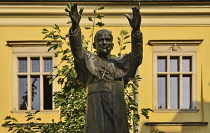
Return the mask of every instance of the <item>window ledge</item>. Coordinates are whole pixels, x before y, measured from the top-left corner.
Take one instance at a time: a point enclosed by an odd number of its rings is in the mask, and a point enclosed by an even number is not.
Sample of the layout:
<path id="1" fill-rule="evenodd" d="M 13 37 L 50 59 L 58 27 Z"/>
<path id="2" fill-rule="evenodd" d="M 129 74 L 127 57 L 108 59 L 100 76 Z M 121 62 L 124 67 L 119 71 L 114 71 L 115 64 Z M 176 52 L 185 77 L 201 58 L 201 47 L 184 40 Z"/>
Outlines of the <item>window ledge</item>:
<path id="1" fill-rule="evenodd" d="M 45 124 L 49 125 L 52 125 L 54 123 L 33 123 L 33 125 L 38 126 L 43 125 L 47 125 Z M 18 124 L 7 124 L 5 127 L 10 127 L 16 125 Z M 20 125 L 28 125 L 30 123 L 18 123 L 19 126 Z"/>
<path id="2" fill-rule="evenodd" d="M 196 46 L 200 45 L 203 41 L 203 39 L 195 39 L 193 40 L 150 40 L 148 41 L 148 45 L 153 46 L 161 46 L 159 45 L 163 46 L 166 46 L 175 44 L 181 46 Z"/>
<path id="3" fill-rule="evenodd" d="M 43 47 L 43 46 L 47 47 L 47 42 L 49 41 L 45 40 L 25 40 L 21 41 L 7 41 L 7 46 L 14 47 L 35 47 L 33 46 Z M 61 41 L 53 41 L 52 40 L 51 45 L 53 45 L 57 43 L 61 43 Z"/>
<path id="4" fill-rule="evenodd" d="M 156 113 L 196 113 L 200 110 L 198 109 L 154 109 L 152 110 Z"/>
<path id="5" fill-rule="evenodd" d="M 144 124 L 148 126 L 204 126 L 208 125 L 208 122 L 145 122 Z"/>
<path id="6" fill-rule="evenodd" d="M 28 112 L 29 112 L 33 113 L 37 111 L 38 110 L 12 110 L 11 113 L 24 114 Z M 40 112 L 38 113 L 46 114 L 57 113 L 60 111 L 58 110 L 39 110 Z"/>

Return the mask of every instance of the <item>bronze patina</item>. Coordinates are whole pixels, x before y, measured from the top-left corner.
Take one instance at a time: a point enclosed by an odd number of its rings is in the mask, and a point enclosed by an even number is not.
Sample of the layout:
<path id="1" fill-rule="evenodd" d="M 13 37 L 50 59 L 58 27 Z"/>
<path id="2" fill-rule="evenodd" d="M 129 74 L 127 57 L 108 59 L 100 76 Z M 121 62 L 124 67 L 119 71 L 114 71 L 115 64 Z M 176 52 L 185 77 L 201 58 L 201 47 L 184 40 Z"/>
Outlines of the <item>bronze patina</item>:
<path id="1" fill-rule="evenodd" d="M 142 61 L 142 54 L 143 50 L 142 43 L 142 34 L 140 30 L 141 18 L 139 10 L 136 7 L 132 8 L 133 12 L 133 16 L 132 17 L 127 14 L 125 15 L 127 18 L 132 28 L 131 37 L 131 52 L 121 57 L 112 57 L 110 53 L 114 46 L 112 33 L 109 31 L 104 29 L 97 32 L 94 38 L 93 46 L 96 50 L 96 55 L 89 52 L 82 48 L 81 31 L 79 24 L 80 22 L 82 13 L 84 8 L 77 9 L 77 5 L 76 3 L 71 6 L 71 10 L 69 13 L 70 18 L 72 22 L 72 25 L 69 31 L 69 35 L 70 45 L 75 61 L 75 68 L 77 72 L 78 78 L 85 85 L 87 94 L 87 100 L 86 119 L 84 133 L 129 133 L 128 126 L 127 113 L 126 104 L 124 98 L 124 86 L 128 83 L 129 79 L 134 77 L 138 67 Z"/>

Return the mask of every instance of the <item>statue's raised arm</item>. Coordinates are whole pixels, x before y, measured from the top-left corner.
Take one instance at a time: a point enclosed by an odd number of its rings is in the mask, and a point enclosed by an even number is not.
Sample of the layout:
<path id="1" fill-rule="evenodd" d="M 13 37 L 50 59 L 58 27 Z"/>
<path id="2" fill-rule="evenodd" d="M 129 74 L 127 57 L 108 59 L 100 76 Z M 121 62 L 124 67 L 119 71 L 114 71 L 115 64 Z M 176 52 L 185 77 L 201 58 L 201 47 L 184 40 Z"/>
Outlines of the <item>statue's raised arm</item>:
<path id="1" fill-rule="evenodd" d="M 79 13 L 77 7 L 77 3 L 74 3 L 71 7 L 71 9 L 69 13 L 70 18 L 72 23 L 72 25 L 69 31 L 69 35 L 70 45 L 72 52 L 73 55 L 75 60 L 81 60 L 83 58 L 82 45 L 81 34 L 81 30 L 79 24 L 80 24 L 81 16 L 83 12 L 84 8 L 82 6 L 79 11 Z"/>
<path id="2" fill-rule="evenodd" d="M 78 29 L 79 28 L 79 24 L 81 19 L 81 16 L 83 12 L 84 8 L 82 7 L 81 6 L 79 13 L 77 7 L 77 3 L 74 3 L 71 7 L 71 11 L 69 13 L 70 18 L 72 23 L 72 25 L 71 29 L 74 31 Z"/>
<path id="3" fill-rule="evenodd" d="M 130 24 L 130 25 L 135 33 L 135 31 L 139 31 L 140 30 L 141 18 L 140 12 L 139 9 L 138 9 L 135 7 L 132 8 L 133 12 L 133 16 L 131 19 L 131 16 L 127 14 L 124 15 L 127 17 L 127 18 Z"/>
<path id="4" fill-rule="evenodd" d="M 140 30 L 141 21 L 141 17 L 139 9 L 138 9 L 135 7 L 132 8 L 133 13 L 132 18 L 130 15 L 126 14 L 125 15 L 127 18 L 131 27 L 132 27 L 131 39 L 132 49 L 131 47 L 131 52 L 132 58 L 133 56 L 136 63 L 136 65 L 140 65 L 142 61 L 143 47 L 143 43 L 142 34 Z"/>

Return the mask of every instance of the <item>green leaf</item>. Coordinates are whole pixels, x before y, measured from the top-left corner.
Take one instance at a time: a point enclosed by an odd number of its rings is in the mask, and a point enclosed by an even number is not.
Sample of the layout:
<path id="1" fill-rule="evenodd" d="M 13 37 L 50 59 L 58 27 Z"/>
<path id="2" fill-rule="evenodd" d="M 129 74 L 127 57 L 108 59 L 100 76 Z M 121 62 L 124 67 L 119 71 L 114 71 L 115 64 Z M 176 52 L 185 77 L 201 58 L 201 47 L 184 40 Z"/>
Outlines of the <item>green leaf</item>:
<path id="1" fill-rule="evenodd" d="M 15 117 L 11 117 L 11 121 L 12 120 L 16 122 L 18 122 L 18 121 Z"/>
<path id="2" fill-rule="evenodd" d="M 60 38 L 60 35 L 55 35 L 54 34 L 53 39 L 58 40 L 56 39 Z"/>
<path id="3" fill-rule="evenodd" d="M 53 28 L 60 31 L 59 27 L 56 23 L 55 26 Z"/>
<path id="4" fill-rule="evenodd" d="M 75 90 L 73 89 L 72 88 L 70 92 L 73 93 L 74 93 Z"/>
<path id="5" fill-rule="evenodd" d="M 49 32 L 49 31 L 45 28 L 41 30 L 43 31 L 40 33 L 45 34 Z"/>
<path id="6" fill-rule="evenodd" d="M 51 46 L 48 50 L 48 52 L 52 50 L 54 47 L 55 46 Z"/>
<path id="7" fill-rule="evenodd" d="M 149 111 L 153 112 L 154 111 L 149 108 L 143 108 L 142 110 L 141 108 L 141 113 L 144 117 L 145 116 L 146 119 L 149 119 L 149 114 L 148 116 Z"/>
<path id="8" fill-rule="evenodd" d="M 34 114 L 36 114 L 40 112 L 40 110 L 36 110 Z"/>
<path id="9" fill-rule="evenodd" d="M 130 37 L 130 35 L 128 35 L 123 38 L 124 40 Z"/>
<path id="10" fill-rule="evenodd" d="M 93 22 L 93 20 L 91 16 L 88 16 L 88 20 Z"/>
<path id="11" fill-rule="evenodd" d="M 65 8 L 65 12 L 69 12 L 71 11 L 67 8 Z"/>
<path id="12" fill-rule="evenodd" d="M 126 30 L 121 30 L 121 33 L 119 34 L 123 35 L 127 35 L 129 32 Z"/>
<path id="13" fill-rule="evenodd" d="M 50 40 L 51 41 L 47 41 L 47 46 L 51 45 L 52 41 Z"/>
<path id="14" fill-rule="evenodd" d="M 26 121 L 29 121 L 33 119 L 33 117 L 28 117 Z"/>
<path id="15" fill-rule="evenodd" d="M 127 44 L 131 43 L 131 41 L 127 41 L 122 44 Z"/>
<path id="16" fill-rule="evenodd" d="M 104 8 L 104 6 L 102 5 L 97 9 L 99 10 L 103 10 Z"/>
<path id="17" fill-rule="evenodd" d="M 69 19 L 66 24 L 68 24 L 72 23 Z"/>
<path id="18" fill-rule="evenodd" d="M 121 42 L 121 38 L 119 37 L 117 37 L 117 39 L 120 43 Z"/>
<path id="19" fill-rule="evenodd" d="M 125 50 L 126 46 L 124 46 L 120 49 L 122 50 Z"/>
<path id="20" fill-rule="evenodd" d="M 4 120 L 11 120 L 13 118 L 10 116 L 6 116 Z"/>
<path id="21" fill-rule="evenodd" d="M 89 37 L 92 37 L 93 36 L 92 32 Z"/>
<path id="22" fill-rule="evenodd" d="M 97 22 L 96 25 L 98 25 L 100 27 L 104 26 L 105 24 L 102 22 Z"/>
<path id="23" fill-rule="evenodd" d="M 35 120 L 41 121 L 41 118 L 40 117 Z"/>
<path id="24" fill-rule="evenodd" d="M 13 126 L 10 126 L 8 131 L 12 131 L 13 130 Z"/>
<path id="25" fill-rule="evenodd" d="M 100 19 L 105 16 L 102 14 L 98 14 L 96 17 L 96 18 Z"/>
<path id="26" fill-rule="evenodd" d="M 1 125 L 4 127 L 10 124 L 11 121 L 7 121 L 3 124 Z"/>
<path id="27" fill-rule="evenodd" d="M 85 29 L 91 29 L 91 26 L 85 26 Z"/>
<path id="28" fill-rule="evenodd" d="M 50 37 L 49 34 L 46 34 L 44 38 L 43 39 L 43 40 Z"/>
<path id="29" fill-rule="evenodd" d="M 56 31 L 52 30 L 54 31 L 50 31 L 49 34 L 49 35 L 53 35 Z M 53 28 L 54 28 L 54 27 L 53 26 Z"/>

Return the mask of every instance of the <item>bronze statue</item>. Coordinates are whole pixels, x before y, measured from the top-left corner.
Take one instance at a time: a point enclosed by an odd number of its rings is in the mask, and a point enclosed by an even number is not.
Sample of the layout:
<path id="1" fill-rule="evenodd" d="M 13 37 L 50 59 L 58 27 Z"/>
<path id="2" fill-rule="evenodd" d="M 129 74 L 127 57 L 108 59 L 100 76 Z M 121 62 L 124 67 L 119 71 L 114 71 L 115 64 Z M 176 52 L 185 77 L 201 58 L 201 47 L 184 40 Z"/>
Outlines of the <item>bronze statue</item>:
<path id="1" fill-rule="evenodd" d="M 142 61 L 142 34 L 140 30 L 141 18 L 139 10 L 136 7 L 132 8 L 133 12 L 133 17 L 130 17 L 127 13 L 126 16 L 132 28 L 131 39 L 132 49 L 130 53 L 122 57 L 112 57 L 110 53 L 113 48 L 114 44 L 112 43 L 113 37 L 110 31 L 104 29 L 97 32 L 95 36 L 93 46 L 96 50 L 97 56 L 91 53 L 82 48 L 81 32 L 79 24 L 83 10 L 81 7 L 79 12 L 78 12 L 76 3 L 71 6 L 71 10 L 69 13 L 70 18 L 72 22 L 72 26 L 69 31 L 70 39 L 70 45 L 75 61 L 75 68 L 77 72 L 78 78 L 81 82 L 83 82 L 86 88 L 87 96 L 86 122 L 84 132 L 87 133 L 129 133 L 128 126 L 127 114 L 126 105 L 124 98 L 124 86 L 128 83 L 129 79 L 134 77 L 138 67 Z"/>

